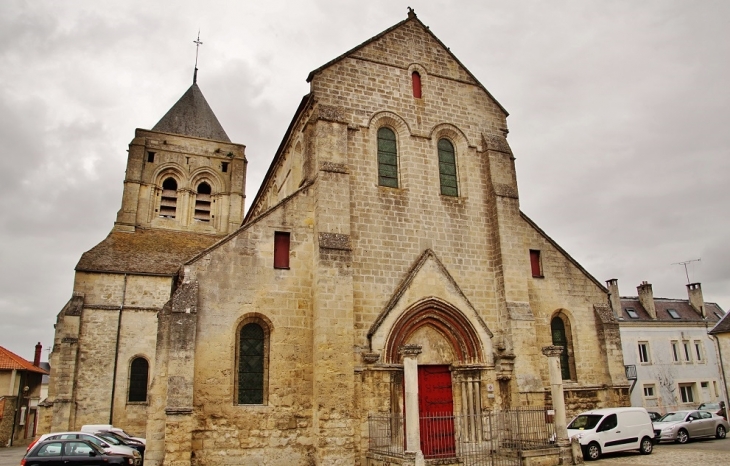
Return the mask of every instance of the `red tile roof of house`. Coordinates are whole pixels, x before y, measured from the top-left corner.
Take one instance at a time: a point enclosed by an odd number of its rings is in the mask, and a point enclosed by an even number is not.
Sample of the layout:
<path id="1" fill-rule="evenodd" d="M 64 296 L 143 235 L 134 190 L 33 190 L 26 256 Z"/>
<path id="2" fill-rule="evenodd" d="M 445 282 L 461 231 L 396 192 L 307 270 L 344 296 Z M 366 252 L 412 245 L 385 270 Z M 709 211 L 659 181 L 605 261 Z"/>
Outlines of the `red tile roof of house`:
<path id="1" fill-rule="evenodd" d="M 48 374 L 48 372 L 39 367 L 35 366 L 30 362 L 1 346 L 0 347 L 0 370 L 24 370 L 44 374 Z"/>

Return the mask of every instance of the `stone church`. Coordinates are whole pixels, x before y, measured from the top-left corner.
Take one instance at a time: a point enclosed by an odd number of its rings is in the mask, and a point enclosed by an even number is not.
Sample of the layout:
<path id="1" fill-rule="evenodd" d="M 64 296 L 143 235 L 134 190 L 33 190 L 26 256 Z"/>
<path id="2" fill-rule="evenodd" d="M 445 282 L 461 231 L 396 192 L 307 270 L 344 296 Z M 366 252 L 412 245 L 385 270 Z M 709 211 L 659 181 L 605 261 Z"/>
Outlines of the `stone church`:
<path id="1" fill-rule="evenodd" d="M 367 464 L 369 415 L 404 412 L 404 383 L 404 356 L 416 361 L 420 413 L 468 413 L 519 406 L 542 406 L 550 403 L 547 359 L 539 348 L 554 344 L 566 347 L 560 358 L 568 413 L 585 408 L 629 404 L 617 323 L 605 288 L 520 210 L 514 156 L 507 141 L 507 111 L 411 10 L 406 19 L 309 73 L 310 92 L 302 98 L 255 198 L 244 216 L 245 146 L 231 142 L 195 82 L 152 130 L 137 129 L 129 151 L 121 208 L 111 233 L 77 262 L 73 295 L 57 317 L 49 395 L 44 412 L 48 431 L 79 429 L 81 425 L 110 423 L 147 438 L 147 465 L 262 464 L 270 465 Z"/>

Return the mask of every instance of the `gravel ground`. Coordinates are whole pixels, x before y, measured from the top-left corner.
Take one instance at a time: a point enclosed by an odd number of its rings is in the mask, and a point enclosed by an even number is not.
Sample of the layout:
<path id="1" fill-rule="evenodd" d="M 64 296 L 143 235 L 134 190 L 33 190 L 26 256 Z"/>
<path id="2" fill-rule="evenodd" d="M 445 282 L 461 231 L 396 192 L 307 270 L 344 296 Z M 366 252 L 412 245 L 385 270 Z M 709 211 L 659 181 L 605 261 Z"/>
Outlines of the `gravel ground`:
<path id="1" fill-rule="evenodd" d="M 705 466 L 726 465 L 730 464 L 730 439 L 705 439 L 692 441 L 684 445 L 668 443 L 656 445 L 651 455 L 642 455 L 637 452 L 628 452 L 608 454 L 598 461 L 593 463 L 588 462 L 585 464 L 606 465 L 651 466 Z"/>

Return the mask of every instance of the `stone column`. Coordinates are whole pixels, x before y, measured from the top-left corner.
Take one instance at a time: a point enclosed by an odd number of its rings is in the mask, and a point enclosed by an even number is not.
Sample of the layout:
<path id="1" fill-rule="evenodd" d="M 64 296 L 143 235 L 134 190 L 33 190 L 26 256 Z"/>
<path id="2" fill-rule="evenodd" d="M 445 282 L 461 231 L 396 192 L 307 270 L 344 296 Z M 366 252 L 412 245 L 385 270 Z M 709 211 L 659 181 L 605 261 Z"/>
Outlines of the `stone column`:
<path id="1" fill-rule="evenodd" d="M 542 353 L 548 357 L 549 372 L 553 405 L 553 408 L 555 412 L 554 419 L 556 438 L 556 444 L 560 447 L 568 447 L 570 443 L 568 438 L 566 417 L 565 404 L 562 383 L 562 377 L 559 358 L 563 350 L 563 346 L 546 346 L 542 348 Z"/>
<path id="2" fill-rule="evenodd" d="M 404 378 L 405 404 L 406 440 L 406 452 L 416 453 L 416 464 L 419 464 L 418 459 L 423 459 L 422 453 L 420 449 L 420 428 L 418 390 L 418 367 L 417 358 L 423 348 L 419 345 L 404 345 L 399 348 L 399 353 L 403 356 Z"/>

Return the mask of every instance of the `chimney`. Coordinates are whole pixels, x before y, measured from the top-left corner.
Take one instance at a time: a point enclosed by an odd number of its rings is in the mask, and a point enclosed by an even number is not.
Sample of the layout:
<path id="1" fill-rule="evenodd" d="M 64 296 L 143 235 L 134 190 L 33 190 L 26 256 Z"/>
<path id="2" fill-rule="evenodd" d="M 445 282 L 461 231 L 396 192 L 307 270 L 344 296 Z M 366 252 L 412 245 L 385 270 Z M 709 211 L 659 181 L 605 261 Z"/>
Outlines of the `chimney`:
<path id="1" fill-rule="evenodd" d="M 34 366 L 39 366 L 40 363 L 42 346 L 40 342 L 39 341 L 35 347 L 35 351 L 33 363 Z"/>
<path id="2" fill-rule="evenodd" d="M 641 304 L 653 320 L 657 319 L 656 311 L 653 294 L 652 285 L 644 280 L 637 288 L 639 300 Z"/>
<path id="3" fill-rule="evenodd" d="M 609 302 L 613 311 L 615 317 L 619 318 L 623 317 L 619 291 L 617 279 L 610 279 L 606 281 L 609 293 Z"/>
<path id="4" fill-rule="evenodd" d="M 708 317 L 707 316 L 704 304 L 703 296 L 701 287 L 700 283 L 693 283 L 687 285 L 688 294 L 690 306 L 704 318 Z"/>

